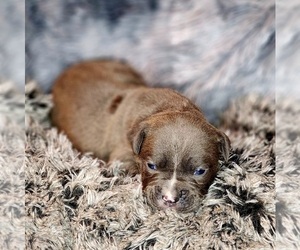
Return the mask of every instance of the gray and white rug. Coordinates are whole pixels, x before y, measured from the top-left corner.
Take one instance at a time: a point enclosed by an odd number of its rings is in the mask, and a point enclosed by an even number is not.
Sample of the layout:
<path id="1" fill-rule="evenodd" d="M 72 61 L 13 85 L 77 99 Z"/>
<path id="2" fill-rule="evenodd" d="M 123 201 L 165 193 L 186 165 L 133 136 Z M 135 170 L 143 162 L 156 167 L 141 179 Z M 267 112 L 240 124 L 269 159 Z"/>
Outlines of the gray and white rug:
<path id="1" fill-rule="evenodd" d="M 16 90 L 11 82 L 2 82 L 0 85 L 0 249 L 22 249 L 25 244 L 25 206 L 24 202 L 25 196 L 24 187 L 25 183 L 24 164 L 25 156 L 24 151 L 25 147 L 24 110 L 25 97 L 23 93 L 20 93 Z"/>
<path id="2" fill-rule="evenodd" d="M 244 97 L 234 102 L 223 114 L 221 129 L 226 132 L 232 141 L 233 147 L 228 165 L 220 165 L 220 170 L 206 197 L 196 213 L 184 214 L 177 214 L 171 211 L 162 211 L 152 212 L 146 203 L 141 190 L 140 176 L 130 177 L 115 176 L 110 178 L 104 176 L 102 172 L 106 165 L 101 159 L 96 159 L 89 155 L 83 155 L 73 149 L 71 144 L 63 134 L 58 134 L 56 129 L 49 126 L 47 114 L 51 106 L 51 96 L 38 93 L 33 88 L 27 93 L 26 106 L 28 118 L 26 129 L 26 215 L 26 248 L 31 249 L 174 249 L 270 249 L 274 248 L 275 230 L 275 156 L 274 152 L 275 132 L 274 121 L 275 107 L 272 101 L 253 95 Z M 116 161 L 112 168 L 116 174 L 121 163 Z"/>

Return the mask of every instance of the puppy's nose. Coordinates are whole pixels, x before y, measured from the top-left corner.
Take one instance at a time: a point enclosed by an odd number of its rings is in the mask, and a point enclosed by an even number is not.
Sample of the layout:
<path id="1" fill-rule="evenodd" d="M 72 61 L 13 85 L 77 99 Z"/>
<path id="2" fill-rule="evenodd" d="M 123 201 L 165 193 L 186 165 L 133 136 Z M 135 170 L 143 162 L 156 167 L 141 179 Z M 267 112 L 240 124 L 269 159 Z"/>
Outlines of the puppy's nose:
<path id="1" fill-rule="evenodd" d="M 189 191 L 185 189 L 180 190 L 178 193 L 167 193 L 164 195 L 162 195 L 162 199 L 169 204 L 174 204 L 178 202 L 180 198 L 185 199 L 188 195 Z"/>
<path id="2" fill-rule="evenodd" d="M 169 203 L 176 203 L 179 199 L 179 197 L 173 197 L 169 195 L 170 196 L 166 195 L 163 195 L 162 198 L 163 200 Z"/>

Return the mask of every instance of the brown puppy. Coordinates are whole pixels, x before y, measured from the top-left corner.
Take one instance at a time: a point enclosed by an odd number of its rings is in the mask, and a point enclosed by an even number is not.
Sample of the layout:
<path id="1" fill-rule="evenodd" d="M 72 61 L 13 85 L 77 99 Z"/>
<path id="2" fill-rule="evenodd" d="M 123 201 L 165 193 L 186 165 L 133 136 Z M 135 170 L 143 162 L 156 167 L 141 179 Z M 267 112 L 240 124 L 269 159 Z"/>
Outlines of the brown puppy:
<path id="1" fill-rule="evenodd" d="M 123 162 L 123 166 L 130 174 L 141 173 L 143 189 L 151 206 L 162 209 L 172 208 L 182 212 L 187 212 L 196 209 L 201 199 L 216 175 L 220 158 L 227 160 L 229 152 L 230 144 L 228 137 L 207 122 L 202 113 L 195 105 L 186 98 L 172 90 L 146 87 L 141 76 L 126 64 L 120 62 L 105 60 L 95 60 L 80 63 L 69 68 L 58 77 L 53 88 L 53 97 L 54 105 L 52 116 L 54 124 L 68 136 L 76 148 L 84 152 L 92 152 L 98 157 L 106 161 L 119 160 Z"/>

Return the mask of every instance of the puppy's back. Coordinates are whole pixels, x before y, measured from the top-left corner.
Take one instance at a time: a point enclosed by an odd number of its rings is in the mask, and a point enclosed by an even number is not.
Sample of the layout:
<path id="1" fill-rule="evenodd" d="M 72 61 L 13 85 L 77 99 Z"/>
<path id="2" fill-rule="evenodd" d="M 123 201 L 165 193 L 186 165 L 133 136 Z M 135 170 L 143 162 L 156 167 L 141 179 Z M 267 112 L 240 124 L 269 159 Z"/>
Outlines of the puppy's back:
<path id="1" fill-rule="evenodd" d="M 64 131 L 77 149 L 83 151 L 100 152 L 97 155 L 104 158 L 106 157 L 105 152 L 100 153 L 103 144 L 101 140 L 108 124 L 107 110 L 112 99 L 120 93 L 127 89 L 141 87 L 145 86 L 142 77 L 129 66 L 122 62 L 106 60 L 93 60 L 76 64 L 67 69 L 58 77 L 53 86 L 52 93 L 54 106 L 51 115 L 52 122 L 60 130 Z"/>

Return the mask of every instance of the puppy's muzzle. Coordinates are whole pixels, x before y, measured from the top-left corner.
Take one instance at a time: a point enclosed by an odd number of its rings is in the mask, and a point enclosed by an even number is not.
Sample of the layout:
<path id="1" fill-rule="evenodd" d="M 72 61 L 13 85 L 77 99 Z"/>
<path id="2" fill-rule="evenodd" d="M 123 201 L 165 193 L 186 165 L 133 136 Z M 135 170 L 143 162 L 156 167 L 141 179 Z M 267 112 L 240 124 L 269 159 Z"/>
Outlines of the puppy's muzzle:
<path id="1" fill-rule="evenodd" d="M 158 207 L 164 209 L 169 208 L 173 208 L 177 210 L 181 210 L 185 209 L 190 206 L 193 202 L 193 197 L 189 195 L 190 191 L 186 189 L 177 189 L 175 188 L 171 190 L 159 186 L 155 186 L 155 201 L 154 201 Z"/>
<path id="2" fill-rule="evenodd" d="M 185 189 L 183 189 L 178 192 L 174 192 L 173 194 L 169 192 L 162 193 L 162 199 L 164 202 L 164 204 L 170 207 L 171 207 L 175 206 L 177 202 L 185 202 L 183 201 L 187 198 L 189 191 Z"/>

